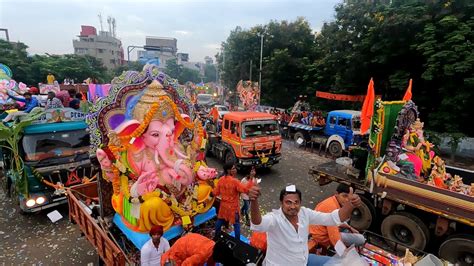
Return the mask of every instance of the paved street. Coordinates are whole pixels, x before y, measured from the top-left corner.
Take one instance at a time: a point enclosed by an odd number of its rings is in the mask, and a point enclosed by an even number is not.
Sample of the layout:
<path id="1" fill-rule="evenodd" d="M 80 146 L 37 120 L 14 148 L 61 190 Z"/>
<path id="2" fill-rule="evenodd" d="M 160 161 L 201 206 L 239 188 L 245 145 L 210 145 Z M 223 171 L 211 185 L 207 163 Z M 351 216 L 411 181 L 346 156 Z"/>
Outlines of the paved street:
<path id="1" fill-rule="evenodd" d="M 81 237 L 78 227 L 70 223 L 67 216 L 67 205 L 57 209 L 65 218 L 52 225 L 46 214 L 54 209 L 31 215 L 21 215 L 15 209 L 10 199 L 6 198 L 4 192 L 0 190 L 0 264 L 11 265 L 54 265 L 85 265 L 96 262 L 96 253 L 93 248 L 84 237 Z M 288 184 L 295 184 L 303 193 L 303 205 L 313 208 L 318 201 L 333 193 L 334 185 L 325 186 L 323 191 L 308 175 L 308 170 L 310 166 L 330 160 L 299 148 L 297 148 L 292 142 L 285 142 L 281 164 L 276 165 L 269 171 L 260 171 L 256 174 L 263 180 L 261 184 L 262 190 L 261 206 L 266 212 L 279 207 L 279 191 Z M 209 157 L 209 165 L 222 170 L 221 163 Z"/>

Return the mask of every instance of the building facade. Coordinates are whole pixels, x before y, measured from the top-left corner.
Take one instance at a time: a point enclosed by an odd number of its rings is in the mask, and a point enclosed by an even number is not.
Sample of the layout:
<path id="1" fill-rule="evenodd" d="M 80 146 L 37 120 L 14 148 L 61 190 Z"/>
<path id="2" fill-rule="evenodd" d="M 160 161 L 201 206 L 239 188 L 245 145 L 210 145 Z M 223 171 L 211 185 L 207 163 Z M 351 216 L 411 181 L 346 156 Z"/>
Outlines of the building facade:
<path id="1" fill-rule="evenodd" d="M 77 55 L 89 55 L 96 58 L 100 60 L 107 69 L 112 69 L 117 67 L 123 64 L 124 60 L 124 53 L 121 41 L 114 36 L 111 32 L 100 31 L 98 35 L 95 27 L 82 25 L 80 35 L 77 37 L 80 39 L 73 40 L 74 53 Z"/>
<path id="2" fill-rule="evenodd" d="M 144 64 L 154 64 L 162 69 L 166 68 L 166 62 L 171 59 L 177 59 L 177 38 L 157 37 L 146 37 L 146 43 L 142 50 L 138 51 L 137 54 L 138 61 Z"/>

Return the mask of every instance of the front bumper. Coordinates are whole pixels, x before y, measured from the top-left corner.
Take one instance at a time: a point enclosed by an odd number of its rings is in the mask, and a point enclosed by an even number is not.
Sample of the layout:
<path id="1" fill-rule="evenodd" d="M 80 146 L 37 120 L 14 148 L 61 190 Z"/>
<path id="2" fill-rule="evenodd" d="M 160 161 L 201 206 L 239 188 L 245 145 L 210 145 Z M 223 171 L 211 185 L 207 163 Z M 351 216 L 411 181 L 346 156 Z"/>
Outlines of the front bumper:
<path id="1" fill-rule="evenodd" d="M 249 166 L 264 167 L 271 166 L 278 163 L 281 159 L 281 154 L 276 154 L 278 155 L 274 155 L 267 157 L 261 158 L 255 157 L 257 158 L 239 158 L 238 161 L 238 165 L 244 167 Z"/>
<path id="2" fill-rule="evenodd" d="M 45 194 L 32 194 L 34 195 L 29 195 L 33 198 L 40 196 L 46 197 L 46 201 L 42 204 L 37 204 L 31 207 L 26 206 L 26 201 L 28 200 L 21 196 L 19 196 L 20 206 L 21 211 L 25 212 L 26 213 L 33 213 L 60 205 L 65 204 L 67 204 L 67 198 L 65 195 L 57 196 L 53 196 Z"/>

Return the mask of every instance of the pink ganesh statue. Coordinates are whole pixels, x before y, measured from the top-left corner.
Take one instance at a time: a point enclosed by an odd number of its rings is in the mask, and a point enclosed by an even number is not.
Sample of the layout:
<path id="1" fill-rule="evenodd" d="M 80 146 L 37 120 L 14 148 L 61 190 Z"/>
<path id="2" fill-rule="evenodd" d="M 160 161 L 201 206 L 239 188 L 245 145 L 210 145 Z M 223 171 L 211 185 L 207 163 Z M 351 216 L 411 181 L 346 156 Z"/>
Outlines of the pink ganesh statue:
<path id="1" fill-rule="evenodd" d="M 205 212 L 212 206 L 213 200 L 211 193 L 217 171 L 196 160 L 202 138 L 199 121 L 192 123 L 187 115 L 180 114 L 176 105 L 163 88 L 162 84 L 154 80 L 144 91 L 131 111 L 132 119 L 126 120 L 108 134 L 109 142 L 107 146 L 97 150 L 96 154 L 102 168 L 105 178 L 112 182 L 114 191 L 112 198 L 112 204 L 115 211 L 121 215 L 126 225 L 134 231 L 147 232 L 155 225 L 162 225 L 166 229 L 175 224 L 189 226 L 194 215 Z M 179 137 L 186 128 L 193 129 L 194 136 L 190 143 L 180 143 Z"/>

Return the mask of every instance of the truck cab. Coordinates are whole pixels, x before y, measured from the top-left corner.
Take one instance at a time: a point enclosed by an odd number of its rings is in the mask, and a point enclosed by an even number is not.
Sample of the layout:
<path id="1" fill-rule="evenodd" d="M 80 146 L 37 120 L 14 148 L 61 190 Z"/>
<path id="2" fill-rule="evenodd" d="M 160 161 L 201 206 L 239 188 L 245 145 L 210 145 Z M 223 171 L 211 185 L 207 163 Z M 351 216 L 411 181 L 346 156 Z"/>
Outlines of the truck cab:
<path id="1" fill-rule="evenodd" d="M 98 171 L 92 167 L 89 157 L 90 142 L 88 129 L 84 119 L 84 114 L 69 108 L 50 110 L 35 123 L 24 128 L 18 146 L 18 154 L 23 162 L 23 173 L 17 174 L 13 166 L 14 155 L 12 151 L 4 148 L 1 150 L 4 170 L 7 181 L 7 188 L 11 197 L 17 200 L 21 211 L 27 213 L 35 212 L 67 202 L 64 188 L 83 183 L 84 178 L 91 179 Z M 70 120 L 65 121 L 56 119 L 53 123 L 48 122 L 48 117 L 55 113 L 69 116 Z M 17 186 L 25 186 L 27 187 L 18 191 Z M 26 189 L 28 193 L 17 193 Z"/>
<path id="2" fill-rule="evenodd" d="M 311 141 L 325 146 L 331 156 L 340 157 L 344 151 L 349 149 L 349 147 L 363 145 L 366 143 L 367 136 L 361 135 L 360 130 L 360 111 L 350 110 L 335 110 L 328 113 L 324 126 L 314 126 L 310 124 L 298 121 L 290 123 L 288 126 L 289 133 L 298 143 L 302 143 L 304 141 Z"/>
<path id="3" fill-rule="evenodd" d="M 328 113 L 324 130 L 324 134 L 327 138 L 326 146 L 331 154 L 342 154 L 342 150 L 347 150 L 351 146 L 356 146 L 361 144 L 364 140 L 360 133 L 360 111 L 348 110 L 336 110 Z"/>
<path id="4" fill-rule="evenodd" d="M 282 139 L 280 133 L 277 120 L 275 116 L 270 114 L 255 112 L 229 112 L 224 115 L 221 128 L 221 132 L 216 132 L 216 134 L 209 132 L 209 143 L 208 148 L 212 154 L 226 162 L 236 163 L 238 168 L 243 168 L 252 166 L 261 167 L 269 167 L 278 163 L 281 158 Z"/>

